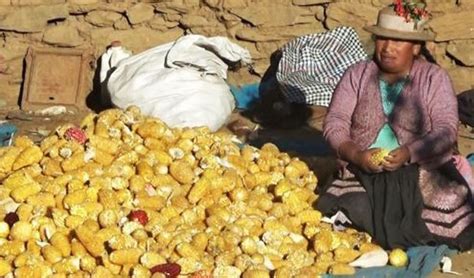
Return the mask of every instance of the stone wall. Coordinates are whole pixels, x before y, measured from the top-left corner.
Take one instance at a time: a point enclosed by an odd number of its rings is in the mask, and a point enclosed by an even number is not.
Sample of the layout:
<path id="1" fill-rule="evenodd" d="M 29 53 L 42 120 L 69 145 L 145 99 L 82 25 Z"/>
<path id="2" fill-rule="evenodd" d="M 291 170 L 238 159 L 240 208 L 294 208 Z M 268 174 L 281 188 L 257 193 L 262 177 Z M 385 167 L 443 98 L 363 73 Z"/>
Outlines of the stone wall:
<path id="1" fill-rule="evenodd" d="M 370 35 L 362 30 L 362 26 L 375 22 L 378 9 L 392 0 L 145 0 L 141 1 L 127 0 L 0 0 L 0 106 L 15 107 L 18 103 L 23 77 L 23 62 L 28 46 L 37 46 L 59 48 L 91 48 L 97 59 L 111 41 L 119 40 L 129 49 L 136 53 L 157 45 L 174 40 L 183 34 L 192 33 L 213 36 L 217 35 L 226 36 L 249 50 L 255 60 L 255 71 L 261 75 L 268 67 L 270 54 L 290 40 L 301 35 L 325 31 L 340 25 L 348 25 L 356 28 L 368 52 L 373 48 Z M 428 44 L 439 64 L 448 70 L 453 80 L 457 93 L 474 87 L 474 0 L 426 0 L 434 17 L 431 23 L 432 30 L 437 34 L 435 42 Z M 90 86 L 92 79 L 95 65 L 91 65 Z"/>

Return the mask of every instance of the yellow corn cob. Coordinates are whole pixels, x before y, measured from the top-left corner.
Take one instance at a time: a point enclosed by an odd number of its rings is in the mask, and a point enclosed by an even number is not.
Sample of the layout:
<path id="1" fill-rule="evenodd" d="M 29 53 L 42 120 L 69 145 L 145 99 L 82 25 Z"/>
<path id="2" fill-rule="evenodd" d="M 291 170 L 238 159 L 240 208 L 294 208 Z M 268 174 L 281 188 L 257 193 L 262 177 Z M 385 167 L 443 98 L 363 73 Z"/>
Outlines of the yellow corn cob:
<path id="1" fill-rule="evenodd" d="M 349 263 L 355 260 L 360 254 L 360 252 L 351 248 L 343 247 L 338 247 L 333 251 L 334 253 L 334 259 L 336 262 L 343 263 Z"/>
<path id="2" fill-rule="evenodd" d="M 147 162 L 143 161 L 137 163 L 136 167 L 137 171 L 137 174 L 145 179 L 146 182 L 150 182 L 152 179 L 154 175 L 154 173 L 153 169 Z"/>
<path id="3" fill-rule="evenodd" d="M 140 258 L 140 264 L 149 269 L 153 267 L 154 266 L 161 264 L 166 263 L 166 259 L 157 253 L 153 252 L 145 252 Z"/>
<path id="4" fill-rule="evenodd" d="M 346 264 L 340 263 L 338 263 L 331 266 L 330 269 L 329 273 L 335 275 L 354 275 L 355 273 L 355 268 Z"/>
<path id="5" fill-rule="evenodd" d="M 0 173 L 9 173 L 12 169 L 12 167 L 16 159 L 22 151 L 23 149 L 19 147 L 18 147 L 10 146 L 12 147 L 7 147 L 3 149 L 3 153 L 0 157 Z"/>
<path id="6" fill-rule="evenodd" d="M 94 149 L 95 154 L 93 158 L 94 161 L 103 166 L 107 166 L 111 164 L 114 160 L 115 158 L 113 155 L 99 149 Z"/>
<path id="7" fill-rule="evenodd" d="M 197 259 L 200 257 L 200 253 L 199 250 L 195 249 L 192 244 L 185 242 L 183 242 L 176 245 L 176 251 L 181 257 L 188 258 L 193 258 Z"/>
<path id="8" fill-rule="evenodd" d="M 33 196 L 41 191 L 41 187 L 38 183 L 34 182 L 33 183 L 27 184 L 22 185 L 14 189 L 10 192 L 10 196 L 17 202 L 20 203 L 25 201 L 29 196 Z"/>
<path id="9" fill-rule="evenodd" d="M 85 220 L 85 217 L 77 215 L 68 215 L 65 219 L 65 225 L 67 228 L 74 229 L 79 226 L 83 224 Z"/>
<path id="10" fill-rule="evenodd" d="M 118 140 L 105 138 L 100 136 L 92 136 L 90 137 L 89 138 L 89 144 L 97 150 L 113 155 L 117 154 L 120 149 L 122 143 Z"/>
<path id="11" fill-rule="evenodd" d="M 144 141 L 144 146 L 151 150 L 163 150 L 165 149 L 165 145 L 161 140 L 151 137 L 146 137 Z"/>
<path id="12" fill-rule="evenodd" d="M 136 248 L 137 246 L 137 242 L 132 236 L 125 234 L 118 234 L 113 236 L 107 241 L 110 248 L 114 250 L 119 250 L 123 249 Z"/>
<path id="13" fill-rule="evenodd" d="M 6 275 L 12 271 L 12 268 L 9 262 L 6 261 L 2 258 L 0 258 L 0 276 L 2 276 L 2 277 Z"/>
<path id="14" fill-rule="evenodd" d="M 252 268 L 254 269 L 249 269 L 244 272 L 242 276 L 244 278 L 268 278 L 270 277 L 270 273 L 266 269 Z"/>
<path id="15" fill-rule="evenodd" d="M 92 273 L 95 271 L 96 267 L 96 259 L 89 255 L 84 255 L 86 256 L 81 257 L 80 262 L 80 266 L 82 270 L 88 272 L 88 273 Z M 106 276 L 100 276 L 103 277 L 108 277 Z"/>
<path id="16" fill-rule="evenodd" d="M 40 254 L 36 255 L 31 252 L 27 251 L 17 256 L 14 261 L 14 266 L 17 268 L 25 266 L 30 266 L 37 265 L 41 263 L 42 259 L 39 255 Z"/>
<path id="17" fill-rule="evenodd" d="M 69 240 L 67 236 L 64 234 L 60 232 L 55 232 L 57 233 L 54 233 L 50 240 L 50 242 L 53 246 L 59 250 L 63 257 L 67 257 L 70 256 L 71 252 L 71 245 Z"/>
<path id="18" fill-rule="evenodd" d="M 192 182 L 195 176 L 194 173 L 193 169 L 191 168 L 189 164 L 182 162 L 178 161 L 171 163 L 169 170 L 172 177 L 182 184 L 188 184 Z"/>
<path id="19" fill-rule="evenodd" d="M 47 245 L 41 249 L 41 252 L 46 261 L 47 261 L 52 264 L 59 262 L 61 259 L 62 261 L 62 255 L 60 251 L 55 247 L 51 245 Z"/>
<path id="20" fill-rule="evenodd" d="M 28 174 L 22 171 L 17 171 L 12 174 L 6 178 L 3 182 L 3 186 L 8 189 L 13 189 L 19 187 L 23 185 L 30 184 L 35 182 L 33 178 Z"/>
<path id="21" fill-rule="evenodd" d="M 304 162 L 297 159 L 293 159 L 285 168 L 285 177 L 289 178 L 290 180 L 292 179 L 296 179 L 301 177 L 309 172 L 309 168 L 308 167 Z"/>
<path id="22" fill-rule="evenodd" d="M 166 130 L 166 126 L 162 123 L 158 122 L 145 122 L 141 124 L 137 128 L 136 132 L 143 138 L 151 137 L 156 138 L 160 138 L 164 135 Z"/>
<path id="23" fill-rule="evenodd" d="M 321 212 L 312 209 L 308 209 L 298 213 L 296 217 L 302 222 L 300 223 L 319 224 L 320 220 L 321 220 L 322 216 Z"/>
<path id="24" fill-rule="evenodd" d="M 6 222 L 2 221 L 0 221 L 0 238 L 6 238 L 8 235 L 10 231 L 10 227 L 9 226 Z"/>
<path id="25" fill-rule="evenodd" d="M 171 164 L 173 160 L 171 156 L 166 152 L 164 150 L 160 150 L 158 149 L 154 150 L 152 149 L 146 154 L 145 159 L 148 162 L 153 166 L 153 165 L 158 164 L 167 165 L 167 166 Z"/>
<path id="26" fill-rule="evenodd" d="M 137 248 L 133 248 L 129 249 L 123 249 L 114 251 L 111 253 L 109 258 L 112 263 L 119 265 L 131 264 L 135 264 L 139 262 L 139 259 L 143 252 L 141 249 Z"/>
<path id="27" fill-rule="evenodd" d="M 34 208 L 33 205 L 27 204 L 20 204 L 17 209 L 16 212 L 17 215 L 20 221 L 21 220 L 26 222 L 30 222 L 30 219 L 32 215 L 33 209 Z"/>
<path id="28" fill-rule="evenodd" d="M 102 255 L 101 257 L 103 265 L 112 273 L 116 275 L 118 275 L 119 274 L 122 267 L 122 266 L 115 264 L 111 262 L 109 256 L 107 255 Z"/>
<path id="29" fill-rule="evenodd" d="M 105 209 L 112 209 L 118 207 L 118 202 L 116 198 L 116 192 L 111 189 L 100 189 L 98 193 L 99 197 L 99 202 L 103 205 Z"/>
<path id="30" fill-rule="evenodd" d="M 141 191 L 145 189 L 146 182 L 145 179 L 141 176 L 135 175 L 131 177 L 129 181 L 129 190 L 133 192 L 137 192 Z"/>
<path id="31" fill-rule="evenodd" d="M 81 204 L 82 203 L 86 200 L 87 196 L 86 189 L 80 189 L 66 195 L 63 200 L 63 204 L 66 209 L 68 209 L 75 205 Z"/>
<path id="32" fill-rule="evenodd" d="M 82 244 L 81 242 L 74 238 L 71 242 L 70 244 L 71 246 L 71 254 L 74 256 L 82 258 L 88 256 L 90 256 L 85 248 Z"/>
<path id="33" fill-rule="evenodd" d="M 119 227 L 113 226 L 114 227 L 109 227 L 100 229 L 96 234 L 97 238 L 102 242 L 105 242 L 110 240 L 116 236 L 121 234 L 121 231 Z"/>
<path id="34" fill-rule="evenodd" d="M 85 130 L 88 135 L 92 135 L 93 133 L 93 129 L 95 125 L 95 122 L 97 118 L 97 114 L 93 113 L 90 113 L 84 117 L 81 122 L 79 126 L 81 127 L 81 129 Z"/>
<path id="35" fill-rule="evenodd" d="M 14 240 L 12 241 L 8 241 L 1 245 L 0 246 L 0 256 L 6 257 L 9 256 L 14 256 L 14 257 L 20 254 L 26 250 L 24 241 Z"/>
<path id="36" fill-rule="evenodd" d="M 75 153 L 70 157 L 61 162 L 61 166 L 64 172 L 66 172 L 76 170 L 84 166 L 85 162 L 84 156 L 84 152 L 83 151 L 79 151 Z"/>
<path id="37" fill-rule="evenodd" d="M 115 162 L 126 164 L 135 164 L 138 160 L 139 159 L 138 154 L 134 151 L 133 150 L 122 154 L 115 159 Z"/>
<path id="38" fill-rule="evenodd" d="M 51 135 L 45 138 L 41 141 L 40 146 L 41 150 L 44 152 L 52 146 L 59 141 L 59 137 L 56 135 Z"/>
<path id="39" fill-rule="evenodd" d="M 28 222 L 20 220 L 13 225 L 10 232 L 10 237 L 14 240 L 25 242 L 29 240 L 32 237 L 33 229 L 32 225 Z"/>
<path id="40" fill-rule="evenodd" d="M 71 257 L 67 258 L 62 261 L 58 262 L 53 265 L 53 269 L 56 273 L 60 273 L 71 274 L 80 270 L 80 258 L 74 257 Z"/>
<path id="41" fill-rule="evenodd" d="M 61 166 L 60 161 L 54 159 L 48 158 L 46 158 L 42 163 L 42 173 L 47 176 L 57 177 L 58 176 L 62 175 L 63 173 Z"/>
<path id="42" fill-rule="evenodd" d="M 205 178 L 201 178 L 193 185 L 188 195 L 188 199 L 190 203 L 195 204 L 201 200 L 203 198 L 207 191 L 211 189 L 211 183 L 209 179 Z"/>
<path id="43" fill-rule="evenodd" d="M 108 139 L 109 137 L 109 125 L 106 124 L 102 121 L 97 121 L 95 126 L 94 129 L 94 135 L 97 137 L 102 137 Z"/>
<path id="44" fill-rule="evenodd" d="M 75 230 L 77 236 L 80 241 L 92 256 L 97 257 L 101 255 L 105 250 L 103 244 L 87 227 L 83 226 L 78 226 Z"/>
<path id="45" fill-rule="evenodd" d="M 29 146 L 20 153 L 16 158 L 12 166 L 12 170 L 17 170 L 23 167 L 37 163 L 41 160 L 43 156 L 43 152 L 41 151 L 40 147 L 33 145 Z"/>
<path id="46" fill-rule="evenodd" d="M 101 211 L 98 216 L 98 220 L 101 226 L 103 227 L 107 227 L 112 226 L 116 224 L 118 219 L 117 220 L 117 215 L 114 210 L 110 209 L 106 209 L 102 211 Z"/>

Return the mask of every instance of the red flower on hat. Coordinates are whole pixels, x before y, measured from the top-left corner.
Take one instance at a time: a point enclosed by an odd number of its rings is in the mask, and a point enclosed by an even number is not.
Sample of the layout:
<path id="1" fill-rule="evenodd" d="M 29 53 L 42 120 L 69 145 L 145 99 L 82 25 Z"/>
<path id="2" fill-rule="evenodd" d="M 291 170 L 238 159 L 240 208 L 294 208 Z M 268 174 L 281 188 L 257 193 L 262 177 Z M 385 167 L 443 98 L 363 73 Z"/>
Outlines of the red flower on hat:
<path id="1" fill-rule="evenodd" d="M 426 3 L 422 0 L 421 1 L 415 0 L 395 0 L 391 6 L 393 6 L 395 11 L 397 15 L 405 18 L 408 23 L 412 20 L 416 22 L 429 17 L 429 13 L 426 7 Z"/>

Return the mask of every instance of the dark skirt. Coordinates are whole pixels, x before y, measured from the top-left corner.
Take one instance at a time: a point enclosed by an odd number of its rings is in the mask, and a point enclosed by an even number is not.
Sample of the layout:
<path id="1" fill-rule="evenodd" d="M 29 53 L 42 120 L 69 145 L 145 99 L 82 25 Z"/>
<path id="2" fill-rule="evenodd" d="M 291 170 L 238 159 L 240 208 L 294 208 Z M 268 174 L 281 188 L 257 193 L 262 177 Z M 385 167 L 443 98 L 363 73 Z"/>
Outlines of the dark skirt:
<path id="1" fill-rule="evenodd" d="M 322 188 L 316 207 L 324 214 L 331 215 L 340 210 L 348 216 L 355 228 L 368 232 L 378 244 L 387 249 L 399 247 L 405 248 L 409 246 L 446 244 L 452 248 L 466 250 L 474 248 L 474 204 L 472 200 L 472 192 L 473 188 L 472 171 L 468 176 L 460 174 L 458 164 L 453 160 L 434 170 L 426 170 L 415 165 L 406 166 L 396 171 L 373 174 L 368 174 L 350 165 L 341 172 L 326 186 Z"/>

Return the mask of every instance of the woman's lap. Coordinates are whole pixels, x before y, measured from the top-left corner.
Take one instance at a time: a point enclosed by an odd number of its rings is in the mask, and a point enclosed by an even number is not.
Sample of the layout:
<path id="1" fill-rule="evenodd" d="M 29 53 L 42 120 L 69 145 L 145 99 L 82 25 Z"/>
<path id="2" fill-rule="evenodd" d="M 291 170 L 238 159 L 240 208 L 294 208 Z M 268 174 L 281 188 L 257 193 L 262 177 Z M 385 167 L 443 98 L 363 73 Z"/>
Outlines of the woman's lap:
<path id="1" fill-rule="evenodd" d="M 447 181 L 435 171 L 435 175 L 422 169 L 419 172 L 418 185 L 423 204 L 422 209 L 418 214 L 427 229 L 432 235 L 435 243 L 443 243 L 461 249 L 467 249 L 472 248 L 474 241 L 473 230 L 474 222 L 474 212 L 468 187 L 457 182 Z M 364 186 L 352 177 L 333 180 L 320 196 L 318 201 L 317 208 L 326 214 L 334 214 L 338 209 L 345 213 L 357 228 L 362 229 L 373 235 L 373 226 L 374 211 L 373 195 L 370 199 Z M 460 173 L 452 173 L 453 165 L 458 166 L 458 162 L 448 167 L 448 175 Z M 373 186 L 377 191 L 380 186 Z M 467 178 L 464 171 L 460 171 Z M 420 228 L 420 234 L 424 233 Z"/>

